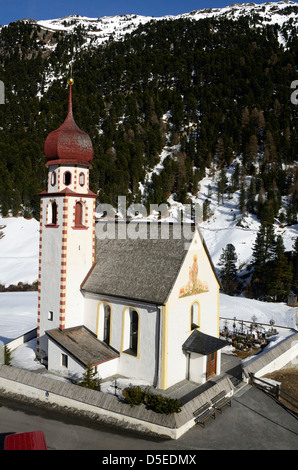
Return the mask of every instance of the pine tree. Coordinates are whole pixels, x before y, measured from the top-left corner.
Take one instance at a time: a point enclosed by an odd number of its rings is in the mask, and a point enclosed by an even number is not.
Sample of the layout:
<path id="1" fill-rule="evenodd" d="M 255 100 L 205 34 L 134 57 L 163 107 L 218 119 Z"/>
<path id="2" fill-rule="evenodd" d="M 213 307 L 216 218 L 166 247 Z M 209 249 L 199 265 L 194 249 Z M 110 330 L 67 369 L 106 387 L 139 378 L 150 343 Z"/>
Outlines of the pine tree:
<path id="1" fill-rule="evenodd" d="M 275 240 L 274 228 L 272 224 L 262 223 L 259 230 L 257 234 L 256 240 L 252 250 L 253 264 L 252 262 L 253 272 L 252 282 L 255 295 L 258 297 L 266 294 L 266 288 L 268 280 L 268 271 L 266 267 L 266 263 L 274 258 Z"/>
<path id="2" fill-rule="evenodd" d="M 247 200 L 246 205 L 248 212 L 255 214 L 256 200 L 256 188 L 255 179 L 256 178 L 252 177 L 250 183 L 247 193 Z"/>
<path id="3" fill-rule="evenodd" d="M 218 263 L 221 268 L 220 276 L 223 288 L 226 293 L 230 295 L 235 293 L 237 286 L 237 269 L 236 265 L 237 261 L 237 256 L 234 244 L 229 244 L 223 250 Z"/>
<path id="4" fill-rule="evenodd" d="M 78 383 L 78 385 L 83 387 L 88 388 L 95 390 L 99 390 L 100 384 L 99 380 L 97 376 L 97 373 L 91 365 L 87 365 L 86 371 L 84 372 L 82 380 Z"/>
<path id="5" fill-rule="evenodd" d="M 238 162 L 237 162 L 235 166 L 235 169 L 232 175 L 231 180 L 232 186 L 234 191 L 238 190 L 239 189 L 240 179 L 240 166 Z"/>
<path id="6" fill-rule="evenodd" d="M 292 266 L 289 262 L 285 254 L 285 250 L 282 238 L 280 235 L 277 238 L 275 247 L 274 260 L 268 263 L 268 272 L 271 274 L 268 276 L 267 289 L 267 294 L 274 297 L 274 300 L 281 301 L 286 300 L 291 289 L 292 279 Z"/>
<path id="7" fill-rule="evenodd" d="M 210 205 L 211 203 L 209 199 L 205 199 L 203 203 L 203 221 L 206 221 L 210 216 Z"/>
<path id="8" fill-rule="evenodd" d="M 223 168 L 220 172 L 217 183 L 217 189 L 218 201 L 219 203 L 221 198 L 222 204 L 224 201 L 224 196 L 226 188 L 227 182 L 227 178 L 226 173 L 224 169 Z"/>
<path id="9" fill-rule="evenodd" d="M 258 140 L 256 135 L 251 135 L 248 143 L 246 146 L 243 156 L 243 164 L 246 168 L 249 173 L 250 174 L 251 174 L 253 165 L 255 162 L 258 152 Z"/>
<path id="10" fill-rule="evenodd" d="M 273 258 L 275 245 L 275 237 L 274 228 L 272 224 L 262 223 L 257 234 L 256 240 L 252 250 L 253 262 L 253 266 L 255 271 L 262 270 L 265 265 L 265 263 Z"/>
<path id="11" fill-rule="evenodd" d="M 246 206 L 246 197 L 245 188 L 243 183 L 242 182 L 240 187 L 239 204 L 239 208 L 242 215 L 245 215 L 247 207 Z"/>
<path id="12" fill-rule="evenodd" d="M 10 367 L 11 363 L 11 351 L 7 345 L 5 345 L 4 348 L 4 363 L 5 365 L 9 365 Z"/>

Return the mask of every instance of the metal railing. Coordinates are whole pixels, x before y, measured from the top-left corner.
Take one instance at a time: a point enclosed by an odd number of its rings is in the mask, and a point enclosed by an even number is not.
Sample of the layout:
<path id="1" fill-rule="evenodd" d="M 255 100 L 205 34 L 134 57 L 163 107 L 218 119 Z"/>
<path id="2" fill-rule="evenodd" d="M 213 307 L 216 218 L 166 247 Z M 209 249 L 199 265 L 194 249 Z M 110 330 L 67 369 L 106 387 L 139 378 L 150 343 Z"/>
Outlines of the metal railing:
<path id="1" fill-rule="evenodd" d="M 294 397 L 286 392 L 282 390 L 281 386 L 278 384 L 272 384 L 269 382 L 265 380 L 263 380 L 254 376 L 254 374 L 250 373 L 250 381 L 252 385 L 254 385 L 268 393 L 278 400 L 282 400 L 286 402 L 291 405 L 291 407 L 295 409 L 294 413 L 298 413 L 298 400 Z"/>

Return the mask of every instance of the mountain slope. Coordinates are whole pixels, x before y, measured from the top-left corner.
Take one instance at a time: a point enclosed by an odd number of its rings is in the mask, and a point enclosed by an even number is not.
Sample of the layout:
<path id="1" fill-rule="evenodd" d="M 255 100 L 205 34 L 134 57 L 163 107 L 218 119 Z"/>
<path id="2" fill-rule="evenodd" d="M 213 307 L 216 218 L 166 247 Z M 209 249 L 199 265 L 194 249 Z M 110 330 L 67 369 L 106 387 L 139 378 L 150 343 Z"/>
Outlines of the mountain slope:
<path id="1" fill-rule="evenodd" d="M 290 103 L 291 83 L 296 79 L 297 49 L 297 13 L 297 5 L 292 1 L 266 5 L 240 4 L 222 9 L 206 10 L 170 17 L 155 19 L 130 15 L 95 20 L 82 17 L 72 17 L 44 22 L 19 21 L 1 29 L 0 55 L 0 78 L 5 82 L 6 106 L 0 108 L 1 166 L 5 196 L 0 193 L 0 201 L 5 210 L 23 205 L 36 212 L 34 194 L 45 179 L 43 168 L 43 143 L 46 135 L 64 120 L 67 97 L 64 87 L 72 63 L 75 80 L 74 105 L 78 122 L 90 133 L 94 141 L 96 162 L 93 183 L 104 199 L 114 201 L 119 191 L 139 200 L 145 196 L 147 203 L 165 201 L 172 192 L 184 203 L 188 192 L 195 194 L 198 182 L 212 163 L 218 168 L 233 161 L 236 157 L 244 154 L 246 171 L 252 173 L 256 155 L 266 154 L 261 171 L 276 166 L 274 177 L 282 197 L 296 183 L 286 176 L 282 162 L 290 166 L 296 159 L 297 132 L 294 125 L 298 109 Z M 154 172 L 149 185 L 142 194 L 139 190 L 162 157 L 165 146 L 172 149 L 163 163 L 169 178 L 161 170 L 157 179 Z M 272 181 L 263 181 L 264 189 L 267 193 Z M 113 40 L 113 31 L 117 31 L 117 40 Z M 281 34 L 287 49 L 280 43 Z M 118 185 L 120 173 L 122 184 Z M 103 34 L 98 43 L 98 34 Z"/>
<path id="2" fill-rule="evenodd" d="M 298 3 L 291 1 L 281 1 L 279 2 L 269 2 L 259 5 L 252 3 L 243 3 L 235 4 L 222 8 L 217 8 L 197 10 L 187 13 L 183 13 L 175 16 L 169 15 L 161 17 L 144 16 L 132 14 L 122 15 L 116 15 L 112 17 L 90 18 L 78 15 L 72 15 L 61 18 L 49 20 L 41 20 L 37 21 L 28 19 L 22 21 L 31 24 L 35 24 L 39 26 L 44 30 L 53 32 L 62 31 L 69 34 L 75 33 L 78 29 L 82 30 L 84 36 L 86 40 L 85 47 L 102 45 L 111 40 L 119 40 L 123 39 L 134 31 L 140 26 L 149 22 L 166 21 L 174 21 L 178 19 L 189 19 L 196 21 L 209 18 L 226 19 L 237 21 L 241 18 L 245 17 L 249 18 L 251 24 L 255 27 L 261 27 L 267 25 L 277 25 L 281 28 L 286 27 L 289 22 L 297 26 L 297 19 Z M 285 40 L 282 31 L 279 36 L 280 41 L 284 44 Z"/>

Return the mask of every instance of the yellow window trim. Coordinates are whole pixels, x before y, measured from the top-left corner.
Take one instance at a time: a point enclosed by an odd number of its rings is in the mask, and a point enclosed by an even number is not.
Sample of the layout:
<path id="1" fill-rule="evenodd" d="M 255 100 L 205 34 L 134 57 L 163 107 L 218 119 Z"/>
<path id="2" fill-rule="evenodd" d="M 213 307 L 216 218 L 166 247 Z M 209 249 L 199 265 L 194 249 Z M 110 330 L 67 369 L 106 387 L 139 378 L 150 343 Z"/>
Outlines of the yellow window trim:
<path id="1" fill-rule="evenodd" d="M 112 320 L 113 310 L 112 305 L 109 301 L 105 300 L 100 300 L 102 301 L 98 302 L 97 311 L 96 330 L 96 336 L 99 340 L 99 334 L 100 316 L 100 308 L 102 304 L 108 304 L 110 307 L 111 312 L 110 323 L 110 345 L 112 342 Z"/>
<path id="2" fill-rule="evenodd" d="M 196 302 L 198 305 L 198 327 L 196 328 L 195 329 L 200 329 L 201 325 L 201 307 L 200 302 L 196 299 L 191 303 L 189 313 L 189 330 L 191 333 L 194 329 L 193 329 L 191 328 L 192 322 L 191 313 L 192 307 Z"/>
<path id="3" fill-rule="evenodd" d="M 135 307 L 130 305 L 131 306 L 127 306 L 123 309 L 122 316 L 122 326 L 121 345 L 121 354 L 122 354 L 139 359 L 140 357 L 140 330 L 141 332 L 140 326 L 141 322 L 140 321 L 141 318 L 139 310 Z M 138 334 L 137 351 L 137 355 L 135 356 L 132 355 L 124 352 L 124 345 L 125 325 L 125 316 L 126 312 L 128 309 L 132 309 L 136 311 L 138 315 Z"/>

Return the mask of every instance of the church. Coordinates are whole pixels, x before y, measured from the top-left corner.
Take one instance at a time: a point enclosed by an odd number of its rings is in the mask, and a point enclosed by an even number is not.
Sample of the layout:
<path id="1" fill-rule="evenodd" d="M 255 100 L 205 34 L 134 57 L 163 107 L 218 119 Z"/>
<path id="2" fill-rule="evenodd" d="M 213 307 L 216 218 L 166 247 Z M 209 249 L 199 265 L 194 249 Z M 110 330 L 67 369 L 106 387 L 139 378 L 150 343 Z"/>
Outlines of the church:
<path id="1" fill-rule="evenodd" d="M 88 366 L 92 366 L 100 379 L 118 376 L 144 381 L 150 385 L 164 390 L 185 379 L 201 384 L 213 376 L 221 373 L 221 349 L 227 344 L 219 338 L 219 295 L 220 283 L 203 239 L 197 227 L 193 225 L 186 236 L 178 225 L 160 222 L 143 223 L 146 236 L 140 237 L 122 236 L 127 233 L 128 222 L 116 222 L 114 237 L 98 237 L 97 232 L 96 211 L 97 195 L 89 189 L 89 171 L 92 171 L 93 147 L 90 137 L 76 125 L 72 110 L 72 92 L 73 80 L 69 79 L 69 104 L 67 116 L 63 124 L 47 136 L 44 147 L 48 177 L 47 189 L 40 194 L 40 225 L 37 334 L 37 357 L 49 370 L 80 379 Z"/>

